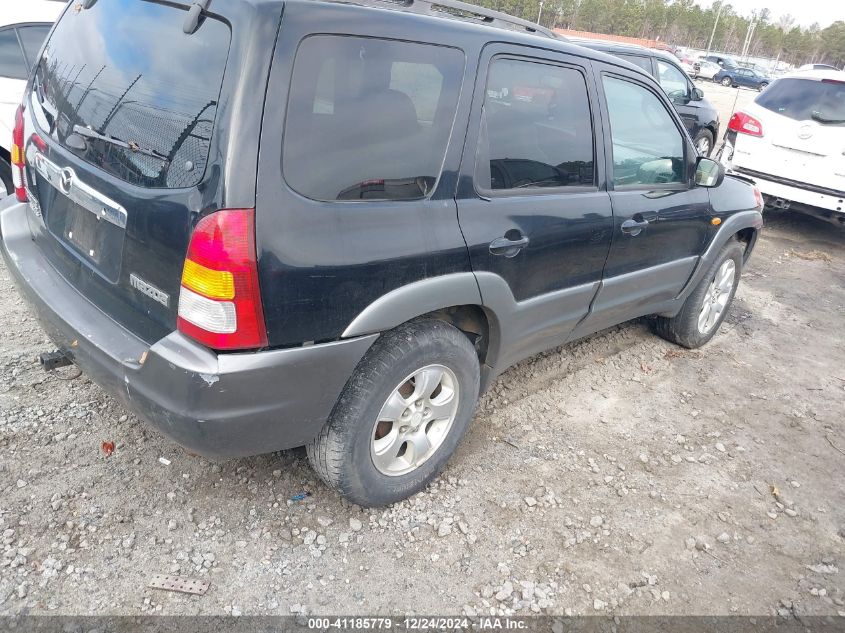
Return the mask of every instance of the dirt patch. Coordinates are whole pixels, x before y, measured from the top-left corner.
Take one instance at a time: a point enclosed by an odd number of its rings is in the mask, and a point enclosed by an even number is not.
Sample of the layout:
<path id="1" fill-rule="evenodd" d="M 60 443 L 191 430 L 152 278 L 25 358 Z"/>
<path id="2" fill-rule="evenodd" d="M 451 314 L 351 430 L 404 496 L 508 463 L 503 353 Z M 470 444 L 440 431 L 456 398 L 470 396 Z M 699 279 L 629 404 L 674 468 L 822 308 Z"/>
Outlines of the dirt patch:
<path id="1" fill-rule="evenodd" d="M 806 252 L 802 252 L 792 249 L 785 254 L 786 257 L 796 257 L 808 261 L 817 261 L 832 262 L 832 257 L 828 253 L 817 250 L 813 250 Z"/>

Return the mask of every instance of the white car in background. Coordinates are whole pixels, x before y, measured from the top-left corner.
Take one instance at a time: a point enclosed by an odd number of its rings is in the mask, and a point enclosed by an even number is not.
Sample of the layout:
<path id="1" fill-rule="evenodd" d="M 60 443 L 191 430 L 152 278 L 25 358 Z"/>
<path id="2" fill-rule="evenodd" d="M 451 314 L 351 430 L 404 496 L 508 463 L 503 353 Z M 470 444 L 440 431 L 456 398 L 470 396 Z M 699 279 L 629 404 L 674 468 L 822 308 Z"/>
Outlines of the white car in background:
<path id="1" fill-rule="evenodd" d="M 0 197 L 13 193 L 12 174 L 10 163 L 10 152 L 15 113 L 23 95 L 29 71 L 52 25 L 64 8 L 64 3 L 51 0 L 1 0 L 0 5 Z"/>
<path id="2" fill-rule="evenodd" d="M 699 60 L 699 69 L 697 78 L 712 80 L 715 75 L 723 68 L 720 65 L 714 62 L 703 60 Z"/>
<path id="3" fill-rule="evenodd" d="M 698 69 L 696 68 L 697 62 L 695 65 L 685 60 L 680 60 L 680 65 L 683 71 L 692 79 L 696 79 L 698 75 Z"/>
<path id="4" fill-rule="evenodd" d="M 805 64 L 798 68 L 798 71 L 817 70 L 833 70 L 837 71 L 841 69 L 827 64 L 821 64 L 815 63 L 813 64 Z"/>
<path id="5" fill-rule="evenodd" d="M 806 213 L 845 226 L 845 71 L 809 70 L 790 74 L 776 80 L 749 105 L 734 114 L 729 122 L 724 144 L 717 157 L 724 163 L 730 172 L 752 179 L 763 193 L 767 206 Z"/>

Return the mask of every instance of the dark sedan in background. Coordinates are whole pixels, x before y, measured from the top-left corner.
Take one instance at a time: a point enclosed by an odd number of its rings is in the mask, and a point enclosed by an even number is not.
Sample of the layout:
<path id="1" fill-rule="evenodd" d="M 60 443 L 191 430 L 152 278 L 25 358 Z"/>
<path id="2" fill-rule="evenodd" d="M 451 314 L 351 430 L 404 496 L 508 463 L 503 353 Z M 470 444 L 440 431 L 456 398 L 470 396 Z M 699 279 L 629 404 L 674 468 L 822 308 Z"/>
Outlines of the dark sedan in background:
<path id="1" fill-rule="evenodd" d="M 731 86 L 736 87 L 742 86 L 756 89 L 762 91 L 773 81 L 773 79 L 753 69 L 735 67 L 737 68 L 724 68 L 713 77 L 714 81 L 727 87 Z"/>

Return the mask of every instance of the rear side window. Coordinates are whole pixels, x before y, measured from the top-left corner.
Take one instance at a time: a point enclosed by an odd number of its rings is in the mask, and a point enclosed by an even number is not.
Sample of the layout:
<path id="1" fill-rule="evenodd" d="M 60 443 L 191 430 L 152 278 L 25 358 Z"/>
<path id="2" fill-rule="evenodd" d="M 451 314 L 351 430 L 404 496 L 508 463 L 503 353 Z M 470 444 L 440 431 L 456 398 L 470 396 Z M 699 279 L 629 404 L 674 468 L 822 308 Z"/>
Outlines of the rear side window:
<path id="1" fill-rule="evenodd" d="M 18 31 L 28 63 L 34 66 L 39 51 L 49 32 L 50 27 L 45 25 L 29 26 L 19 28 Z"/>
<path id="2" fill-rule="evenodd" d="M 603 81 L 611 128 L 614 184 L 618 186 L 630 185 L 635 186 L 680 183 L 686 183 L 685 166 L 684 139 L 663 103 L 651 91 L 635 83 L 611 77 L 604 76 Z"/>
<path id="3" fill-rule="evenodd" d="M 547 64 L 508 59 L 497 59 L 490 67 L 485 95 L 482 129 L 475 179 L 480 190 L 511 190 L 535 188 L 551 188 L 594 185 L 594 155 L 592 122 L 584 75 L 575 69 Z"/>
<path id="4" fill-rule="evenodd" d="M 0 77 L 16 79 L 26 79 L 28 75 L 26 65 L 18 39 L 14 28 L 9 28 L 4 30 L 0 31 Z"/>
<path id="5" fill-rule="evenodd" d="M 303 41 L 296 56 L 290 93 L 283 148 L 283 169 L 287 183 L 301 195 L 320 201 L 385 200 L 409 200 L 423 198 L 432 192 L 440 173 L 456 111 L 465 61 L 462 51 L 441 46 L 365 38 L 337 36 L 312 36 Z"/>
<path id="6" fill-rule="evenodd" d="M 845 83 L 836 81 L 824 81 L 796 78 L 783 78 L 775 82 L 756 98 L 756 103 L 769 110 L 798 121 L 815 120 L 825 124 L 838 125 L 845 125 Z"/>
<path id="7" fill-rule="evenodd" d="M 37 66 L 35 99 L 42 104 L 42 116 L 36 118 L 48 134 L 80 158 L 129 183 L 149 188 L 174 188 L 194 186 L 201 180 L 208 160 L 210 144 L 230 42 L 229 26 L 208 16 L 195 33 L 188 35 L 182 29 L 186 12 L 164 4 L 131 0 L 100 0 L 84 11 L 67 11 L 53 33 Z"/>
<path id="8" fill-rule="evenodd" d="M 650 58 L 638 55 L 622 54 L 615 53 L 616 56 L 632 63 L 638 66 L 651 75 L 652 71 L 651 62 Z"/>

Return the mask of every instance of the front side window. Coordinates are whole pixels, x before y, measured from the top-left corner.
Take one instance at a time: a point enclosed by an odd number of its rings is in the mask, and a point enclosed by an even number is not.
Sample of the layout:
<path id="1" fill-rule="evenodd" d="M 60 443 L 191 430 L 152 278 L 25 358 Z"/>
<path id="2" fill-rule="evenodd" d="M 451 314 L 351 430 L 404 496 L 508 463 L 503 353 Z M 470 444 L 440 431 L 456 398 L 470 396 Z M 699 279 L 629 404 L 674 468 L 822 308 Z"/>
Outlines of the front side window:
<path id="1" fill-rule="evenodd" d="M 577 70 L 553 65 L 508 59 L 493 61 L 488 75 L 483 111 L 483 117 L 475 179 L 480 190 L 507 190 L 585 186 L 592 187 L 595 183 L 592 121 L 584 76 Z"/>
<path id="2" fill-rule="evenodd" d="M 613 156 L 613 178 L 616 186 L 636 186 L 681 183 L 687 183 L 685 164 L 684 139 L 667 109 L 657 96 L 643 86 L 627 81 L 604 75 L 603 82 L 610 120 Z"/>
<path id="3" fill-rule="evenodd" d="M 303 196 L 322 201 L 384 200 L 408 200 L 424 198 L 432 192 L 439 177 L 457 107 L 465 61 L 463 53 L 456 49 L 438 46 L 367 38 L 336 36 L 312 36 L 302 42 L 296 57 L 291 85 L 283 148 L 283 171 L 288 185 Z"/>
<path id="4" fill-rule="evenodd" d="M 0 77 L 16 79 L 26 79 L 28 74 L 26 65 L 18 39 L 14 28 L 10 28 L 5 30 L 0 31 Z"/>
<path id="5" fill-rule="evenodd" d="M 670 99 L 677 100 L 688 98 L 689 94 L 689 87 L 687 79 L 684 73 L 674 66 L 662 60 L 658 60 L 657 63 L 659 75 L 658 76 L 659 82 L 664 91 Z"/>

